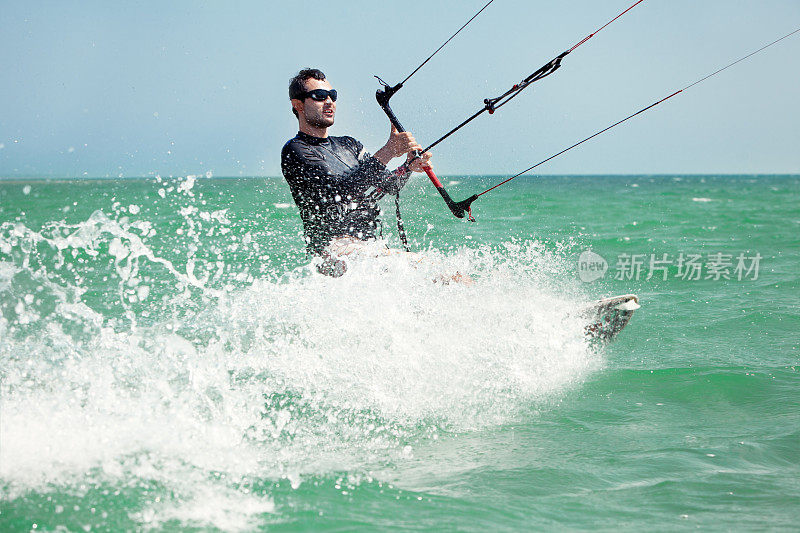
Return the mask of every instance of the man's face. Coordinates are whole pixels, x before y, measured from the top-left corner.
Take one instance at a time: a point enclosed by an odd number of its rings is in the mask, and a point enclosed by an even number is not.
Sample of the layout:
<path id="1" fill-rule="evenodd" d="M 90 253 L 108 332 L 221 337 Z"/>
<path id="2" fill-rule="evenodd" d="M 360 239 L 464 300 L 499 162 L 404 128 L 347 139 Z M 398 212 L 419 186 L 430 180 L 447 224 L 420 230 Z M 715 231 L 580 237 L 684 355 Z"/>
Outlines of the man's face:
<path id="1" fill-rule="evenodd" d="M 307 123 L 313 127 L 322 128 L 333 126 L 336 108 L 336 103 L 332 101 L 329 96 L 325 101 L 317 101 L 309 97 L 302 100 L 303 108 L 303 112 Z M 331 90 L 332 87 L 327 80 L 318 80 L 311 78 L 304 81 L 305 90 L 309 91 L 317 89 Z"/>

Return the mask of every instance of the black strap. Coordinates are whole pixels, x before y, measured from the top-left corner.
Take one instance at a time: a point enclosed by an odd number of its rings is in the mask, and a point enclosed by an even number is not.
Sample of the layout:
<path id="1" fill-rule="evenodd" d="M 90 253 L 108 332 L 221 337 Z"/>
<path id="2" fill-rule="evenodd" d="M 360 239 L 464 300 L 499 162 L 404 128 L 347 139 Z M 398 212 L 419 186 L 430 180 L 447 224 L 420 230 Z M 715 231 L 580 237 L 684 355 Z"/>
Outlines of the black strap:
<path id="1" fill-rule="evenodd" d="M 399 196 L 400 197 L 399 190 L 395 197 L 396 213 L 397 225 L 399 237 L 404 248 L 406 252 L 410 252 L 411 250 L 409 246 L 406 232 L 404 228 L 403 222 L 401 217 Z"/>

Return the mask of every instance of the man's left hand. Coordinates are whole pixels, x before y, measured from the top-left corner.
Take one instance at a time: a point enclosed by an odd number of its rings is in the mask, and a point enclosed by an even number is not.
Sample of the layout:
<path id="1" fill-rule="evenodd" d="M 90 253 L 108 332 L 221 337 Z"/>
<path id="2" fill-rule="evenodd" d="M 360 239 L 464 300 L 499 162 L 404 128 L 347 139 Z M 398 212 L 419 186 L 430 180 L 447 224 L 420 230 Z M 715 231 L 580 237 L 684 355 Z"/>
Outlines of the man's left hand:
<path id="1" fill-rule="evenodd" d="M 417 159 L 412 162 L 409 166 L 410 169 L 415 172 L 424 172 L 427 167 L 432 169 L 432 165 L 430 162 L 432 155 L 430 152 L 425 152 Z M 415 157 L 410 152 L 406 160 L 409 161 Z M 423 148 L 417 144 L 415 150 L 420 150 Z"/>

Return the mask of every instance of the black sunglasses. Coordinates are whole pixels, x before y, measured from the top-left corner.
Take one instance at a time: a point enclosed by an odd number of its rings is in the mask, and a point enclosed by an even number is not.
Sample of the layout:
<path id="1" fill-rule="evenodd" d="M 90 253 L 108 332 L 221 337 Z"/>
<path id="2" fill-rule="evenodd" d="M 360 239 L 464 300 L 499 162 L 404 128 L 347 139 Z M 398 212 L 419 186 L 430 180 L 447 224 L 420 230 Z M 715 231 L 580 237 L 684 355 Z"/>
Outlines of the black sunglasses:
<path id="1" fill-rule="evenodd" d="M 333 102 L 336 102 L 338 95 L 336 89 L 329 90 L 319 89 L 315 89 L 310 91 L 304 91 L 298 95 L 298 99 L 304 100 L 309 97 L 316 101 L 324 102 L 329 96 Z"/>

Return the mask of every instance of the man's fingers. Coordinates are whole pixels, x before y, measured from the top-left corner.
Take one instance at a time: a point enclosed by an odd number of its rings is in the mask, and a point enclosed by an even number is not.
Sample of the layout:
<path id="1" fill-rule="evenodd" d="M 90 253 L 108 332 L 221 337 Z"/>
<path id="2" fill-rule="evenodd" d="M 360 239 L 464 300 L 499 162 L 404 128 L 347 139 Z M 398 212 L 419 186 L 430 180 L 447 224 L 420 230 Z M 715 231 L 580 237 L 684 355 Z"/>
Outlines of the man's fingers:
<path id="1" fill-rule="evenodd" d="M 399 132 L 392 123 L 390 138 L 387 144 L 390 148 L 394 157 L 410 153 L 408 152 L 418 151 L 422 149 L 413 136 L 410 132 Z"/>
<path id="2" fill-rule="evenodd" d="M 426 152 L 421 154 L 419 158 L 413 161 L 410 167 L 412 171 L 417 172 L 424 172 L 426 168 L 434 168 L 430 162 L 432 155 L 430 152 Z"/>

